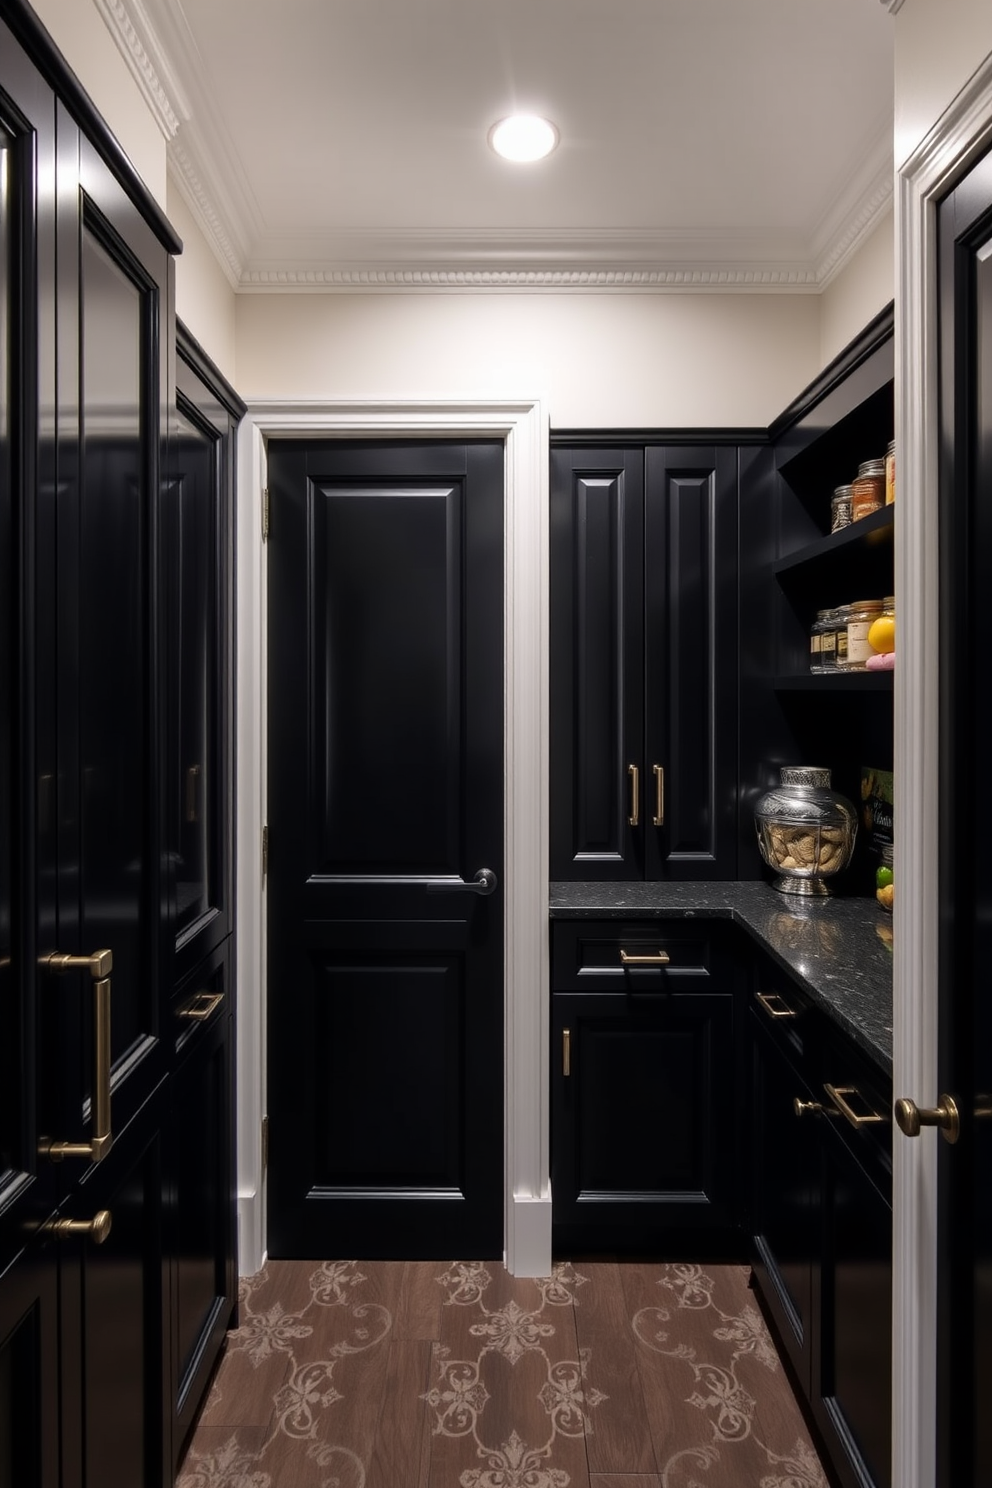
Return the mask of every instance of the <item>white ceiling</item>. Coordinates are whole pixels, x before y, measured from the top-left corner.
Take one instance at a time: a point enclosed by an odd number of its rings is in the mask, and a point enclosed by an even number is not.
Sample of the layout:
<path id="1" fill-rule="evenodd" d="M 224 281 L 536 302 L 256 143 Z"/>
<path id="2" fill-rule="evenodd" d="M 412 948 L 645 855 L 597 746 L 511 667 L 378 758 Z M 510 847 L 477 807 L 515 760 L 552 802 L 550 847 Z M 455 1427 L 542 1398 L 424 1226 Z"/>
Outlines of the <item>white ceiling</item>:
<path id="1" fill-rule="evenodd" d="M 168 139 L 169 169 L 237 290 L 480 287 L 818 289 L 826 285 L 890 205 L 892 186 L 892 17 L 896 0 L 277 0 L 96 0 Z M 517 108 L 549 115 L 562 133 L 558 151 L 541 163 L 516 167 L 496 158 L 485 142 L 490 124 Z"/>

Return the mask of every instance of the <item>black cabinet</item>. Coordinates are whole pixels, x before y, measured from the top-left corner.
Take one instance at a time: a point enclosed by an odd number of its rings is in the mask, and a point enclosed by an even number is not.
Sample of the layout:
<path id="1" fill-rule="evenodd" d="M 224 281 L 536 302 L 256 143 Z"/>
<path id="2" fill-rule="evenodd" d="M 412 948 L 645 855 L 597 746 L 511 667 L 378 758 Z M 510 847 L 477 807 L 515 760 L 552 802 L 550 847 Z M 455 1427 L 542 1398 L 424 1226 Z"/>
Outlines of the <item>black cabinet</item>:
<path id="1" fill-rule="evenodd" d="M 845 1488 L 887 1488 L 891 1481 L 891 1327 L 892 1253 L 890 1084 L 885 1076 L 831 1024 L 807 1006 L 798 991 L 759 965 L 751 1011 L 752 1171 L 750 1210 L 754 1273 L 762 1298 L 807 1399 L 838 1478 Z"/>
<path id="2" fill-rule="evenodd" d="M 736 877 L 737 719 L 737 450 L 733 447 L 640 445 L 623 448 L 552 447 L 551 462 L 551 873 L 552 879 L 724 879 Z"/>
<path id="3" fill-rule="evenodd" d="M 727 1243 L 737 1217 L 735 1131 L 739 1087 L 735 1054 L 735 991 L 733 959 L 717 924 L 704 929 L 682 922 L 571 921 L 554 925 L 552 1020 L 552 1183 L 555 1248 L 577 1246 L 669 1252 L 691 1243 Z"/>

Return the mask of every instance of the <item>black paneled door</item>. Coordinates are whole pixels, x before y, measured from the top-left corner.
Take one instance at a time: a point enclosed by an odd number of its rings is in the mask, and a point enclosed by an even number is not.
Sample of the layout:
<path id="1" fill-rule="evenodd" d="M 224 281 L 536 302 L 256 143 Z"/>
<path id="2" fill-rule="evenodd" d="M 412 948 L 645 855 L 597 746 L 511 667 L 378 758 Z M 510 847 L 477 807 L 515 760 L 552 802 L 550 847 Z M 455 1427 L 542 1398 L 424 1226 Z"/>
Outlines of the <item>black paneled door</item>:
<path id="1" fill-rule="evenodd" d="M 941 827 L 940 860 L 940 1091 L 952 1096 L 962 1116 L 960 1141 L 939 1144 L 940 1234 L 938 1481 L 940 1488 L 978 1488 L 992 1482 L 992 1111 L 992 1001 L 989 996 L 989 967 L 992 960 L 992 869 L 985 845 L 992 827 L 992 801 L 987 784 L 992 718 L 989 660 L 992 650 L 992 622 L 987 595 L 992 553 L 992 153 L 981 159 L 939 209 L 941 460 L 939 499 L 942 568 L 940 606 Z"/>
<path id="2" fill-rule="evenodd" d="M 269 1251 L 276 1256 L 496 1257 L 502 1251 L 503 1045 L 503 455 L 500 444 L 275 442 L 269 448 L 269 832 L 268 929 Z"/>

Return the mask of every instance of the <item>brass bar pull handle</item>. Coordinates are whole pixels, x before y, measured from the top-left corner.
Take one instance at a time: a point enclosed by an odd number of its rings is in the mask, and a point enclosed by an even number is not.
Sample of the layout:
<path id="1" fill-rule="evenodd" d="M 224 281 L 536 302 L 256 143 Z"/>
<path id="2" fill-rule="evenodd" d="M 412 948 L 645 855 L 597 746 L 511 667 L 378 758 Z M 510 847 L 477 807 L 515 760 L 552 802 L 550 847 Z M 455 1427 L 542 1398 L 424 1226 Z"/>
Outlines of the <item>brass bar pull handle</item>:
<path id="1" fill-rule="evenodd" d="M 843 1117 L 857 1130 L 867 1125 L 884 1123 L 887 1117 L 870 1109 L 866 1112 L 859 1113 L 854 1110 L 846 1098 L 850 1096 L 859 1096 L 860 1094 L 856 1087 L 837 1087 L 825 1082 L 823 1089 Z"/>
<path id="2" fill-rule="evenodd" d="M 632 764 L 628 766 L 631 791 L 630 806 L 630 814 L 628 820 L 630 826 L 635 827 L 639 825 L 640 804 L 639 797 L 639 770 L 636 765 Z"/>
<path id="3" fill-rule="evenodd" d="M 198 808 L 199 781 L 201 773 L 201 767 L 196 763 L 188 768 L 186 774 L 186 789 L 185 818 L 187 823 L 193 824 L 199 820 Z"/>
<path id="4" fill-rule="evenodd" d="M 109 1236 L 112 1226 L 112 1213 L 105 1209 L 97 1212 L 92 1220 L 57 1219 L 43 1228 L 61 1238 L 66 1237 L 79 1236 L 90 1238 L 97 1245 L 103 1244 Z"/>
<path id="5" fill-rule="evenodd" d="M 72 969 L 88 969 L 93 981 L 93 1084 L 91 1100 L 91 1140 L 83 1143 L 53 1142 L 44 1144 L 44 1151 L 52 1161 L 60 1161 L 66 1157 L 84 1157 L 96 1162 L 102 1160 L 110 1150 L 113 1142 L 111 1112 L 111 1076 L 112 1056 L 111 1033 L 111 988 L 110 973 L 113 967 L 113 955 L 108 948 L 86 956 L 75 956 L 57 953 L 43 959 L 42 964 L 59 974 Z"/>
<path id="6" fill-rule="evenodd" d="M 656 790 L 656 809 L 652 820 L 655 827 L 662 827 L 664 823 L 664 768 L 656 763 L 653 767 Z"/>
<path id="7" fill-rule="evenodd" d="M 226 994 L 222 991 L 213 993 L 205 992 L 198 993 L 188 1004 L 177 1011 L 178 1017 L 194 1021 L 206 1021 L 223 1001 Z"/>
<path id="8" fill-rule="evenodd" d="M 563 1076 L 567 1078 L 570 1077 L 571 1053 L 571 1036 L 569 1028 L 564 1028 L 562 1034 L 562 1060 Z"/>
<path id="9" fill-rule="evenodd" d="M 671 960 L 668 953 L 664 951 L 640 954 L 630 954 L 625 950 L 621 948 L 620 953 L 620 961 L 623 966 L 667 966 Z"/>
<path id="10" fill-rule="evenodd" d="M 923 1126 L 937 1126 L 945 1140 L 950 1144 L 956 1143 L 960 1135 L 960 1114 L 954 1098 L 946 1094 L 941 1096 L 937 1108 L 919 1108 L 911 1099 L 901 1098 L 895 1102 L 894 1111 L 897 1124 L 905 1136 L 918 1137 Z"/>
<path id="11" fill-rule="evenodd" d="M 799 1014 L 777 993 L 756 992 L 756 999 L 770 1018 L 775 1019 L 789 1019 L 796 1018 Z"/>

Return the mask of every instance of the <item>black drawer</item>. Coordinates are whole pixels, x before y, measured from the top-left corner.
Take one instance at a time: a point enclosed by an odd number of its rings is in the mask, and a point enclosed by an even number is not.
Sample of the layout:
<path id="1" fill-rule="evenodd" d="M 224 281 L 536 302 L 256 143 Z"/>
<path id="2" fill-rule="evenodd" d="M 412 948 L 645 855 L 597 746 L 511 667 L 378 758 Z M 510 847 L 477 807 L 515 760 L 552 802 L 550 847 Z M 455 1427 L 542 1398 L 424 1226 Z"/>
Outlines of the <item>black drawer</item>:
<path id="1" fill-rule="evenodd" d="M 733 983 L 734 959 L 728 927 L 689 920 L 579 920 L 553 922 L 552 987 L 555 992 L 614 992 L 632 994 L 728 990 Z"/>
<path id="2" fill-rule="evenodd" d="M 176 1051 L 185 1050 L 194 1037 L 230 1014 L 229 962 L 228 957 L 229 941 L 225 941 L 200 963 L 198 967 L 177 986 L 171 1002 L 174 1037 Z"/>

